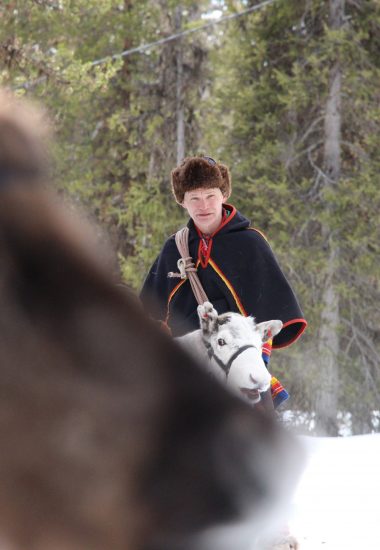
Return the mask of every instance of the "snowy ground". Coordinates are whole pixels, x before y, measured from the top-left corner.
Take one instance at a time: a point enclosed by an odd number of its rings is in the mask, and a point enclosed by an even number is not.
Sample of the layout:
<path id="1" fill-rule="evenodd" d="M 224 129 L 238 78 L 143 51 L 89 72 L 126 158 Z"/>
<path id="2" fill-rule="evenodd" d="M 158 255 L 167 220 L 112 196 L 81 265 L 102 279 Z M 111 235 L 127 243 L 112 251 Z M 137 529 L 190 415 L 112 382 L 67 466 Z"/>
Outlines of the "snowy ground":
<path id="1" fill-rule="evenodd" d="M 306 447 L 309 458 L 294 495 L 290 519 L 291 532 L 296 535 L 300 543 L 300 550 L 380 550 L 380 434 L 338 438 L 323 438 L 301 437 Z"/>

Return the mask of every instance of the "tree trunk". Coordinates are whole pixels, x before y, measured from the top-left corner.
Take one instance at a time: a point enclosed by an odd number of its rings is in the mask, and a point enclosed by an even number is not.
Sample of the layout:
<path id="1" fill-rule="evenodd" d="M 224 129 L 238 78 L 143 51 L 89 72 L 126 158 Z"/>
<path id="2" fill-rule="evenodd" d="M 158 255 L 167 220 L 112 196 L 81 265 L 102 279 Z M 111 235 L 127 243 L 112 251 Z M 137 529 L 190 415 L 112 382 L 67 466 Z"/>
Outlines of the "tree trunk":
<path id="1" fill-rule="evenodd" d="M 183 89 L 183 51 L 182 40 L 178 38 L 176 49 L 176 66 L 177 70 L 176 89 L 176 101 L 177 123 L 177 163 L 178 165 L 185 156 L 185 131 L 184 112 Z M 176 32 L 180 32 L 182 27 L 182 7 L 178 6 L 176 9 L 175 19 L 176 27 Z"/>
<path id="2" fill-rule="evenodd" d="M 339 261 L 339 244 L 337 238 L 329 223 L 325 223 L 322 232 L 328 255 L 326 265 L 325 280 L 322 298 L 321 327 L 319 337 L 319 348 L 318 352 L 320 365 L 319 372 L 320 377 L 316 399 L 316 429 L 319 434 L 334 436 L 338 434 L 338 425 L 339 371 L 338 365 L 339 347 L 339 327 L 340 323 L 339 298 L 336 282 L 336 277 Z M 325 112 L 324 131 L 325 135 L 324 144 L 324 188 L 337 193 L 341 172 L 341 67 L 339 57 L 334 63 L 331 69 L 329 91 Z M 343 25 L 344 17 L 344 0 L 330 0 L 330 28 L 338 29 Z M 325 206 L 331 220 L 334 215 L 333 208 L 327 202 Z"/>

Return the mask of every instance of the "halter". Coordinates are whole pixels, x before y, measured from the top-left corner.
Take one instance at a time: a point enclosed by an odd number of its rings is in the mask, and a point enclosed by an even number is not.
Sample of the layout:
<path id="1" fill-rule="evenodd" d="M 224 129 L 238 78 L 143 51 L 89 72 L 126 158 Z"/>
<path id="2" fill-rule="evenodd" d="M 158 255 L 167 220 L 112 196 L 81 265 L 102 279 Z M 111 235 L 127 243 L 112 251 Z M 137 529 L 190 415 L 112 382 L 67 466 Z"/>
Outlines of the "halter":
<path id="1" fill-rule="evenodd" d="M 256 348 L 252 345 L 245 345 L 237 349 L 236 351 L 230 358 L 226 364 L 216 355 L 210 343 L 203 339 L 203 342 L 207 350 L 207 353 L 210 360 L 213 358 L 218 365 L 224 372 L 227 378 L 233 362 L 239 355 L 245 351 L 250 348 Z"/>

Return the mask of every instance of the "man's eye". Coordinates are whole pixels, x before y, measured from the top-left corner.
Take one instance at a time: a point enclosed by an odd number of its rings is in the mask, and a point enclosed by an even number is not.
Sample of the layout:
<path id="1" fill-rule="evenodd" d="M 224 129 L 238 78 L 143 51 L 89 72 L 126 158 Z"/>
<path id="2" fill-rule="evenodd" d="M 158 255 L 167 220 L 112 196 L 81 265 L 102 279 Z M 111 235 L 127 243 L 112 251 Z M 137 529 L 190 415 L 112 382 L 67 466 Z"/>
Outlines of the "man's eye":
<path id="1" fill-rule="evenodd" d="M 223 338 L 219 338 L 218 340 L 218 344 L 219 346 L 223 346 L 226 345 L 226 342 Z"/>

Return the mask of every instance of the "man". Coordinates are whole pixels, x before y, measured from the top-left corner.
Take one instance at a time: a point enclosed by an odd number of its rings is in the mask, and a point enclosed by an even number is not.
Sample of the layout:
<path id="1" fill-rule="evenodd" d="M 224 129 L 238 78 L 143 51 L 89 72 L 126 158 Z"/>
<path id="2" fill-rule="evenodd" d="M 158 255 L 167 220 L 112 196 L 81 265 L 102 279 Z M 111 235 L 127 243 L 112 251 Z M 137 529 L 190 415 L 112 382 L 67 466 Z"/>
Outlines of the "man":
<path id="1" fill-rule="evenodd" d="M 249 226 L 250 222 L 231 205 L 226 203 L 231 193 L 231 177 L 227 167 L 206 156 L 187 157 L 171 173 L 172 189 L 176 202 L 186 209 L 189 215 L 189 252 L 195 263 L 200 281 L 210 301 L 219 313 L 233 311 L 252 316 L 259 322 L 279 318 L 285 326 L 275 338 L 264 345 L 263 357 L 268 366 L 271 349 L 285 347 L 294 342 L 306 328 L 306 323 L 294 293 L 284 275 L 266 239 L 260 231 Z M 200 327 L 197 312 L 197 303 L 188 280 L 169 278 L 168 273 L 175 271 L 180 257 L 173 234 L 166 242 L 149 272 L 142 289 L 141 298 L 154 317 L 163 321 L 175 337 Z M 273 378 L 272 397 L 276 407 L 289 396 L 277 380 Z"/>

